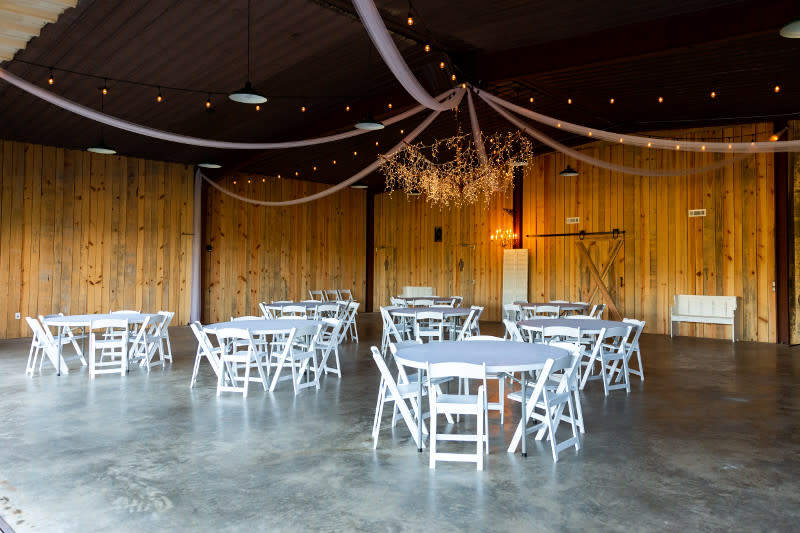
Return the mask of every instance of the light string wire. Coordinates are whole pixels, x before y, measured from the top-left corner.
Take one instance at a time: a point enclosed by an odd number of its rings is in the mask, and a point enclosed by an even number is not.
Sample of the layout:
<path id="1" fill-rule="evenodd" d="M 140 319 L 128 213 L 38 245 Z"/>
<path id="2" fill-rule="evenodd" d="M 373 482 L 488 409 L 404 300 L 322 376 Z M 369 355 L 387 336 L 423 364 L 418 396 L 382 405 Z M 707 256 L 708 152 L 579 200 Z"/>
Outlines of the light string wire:
<path id="1" fill-rule="evenodd" d="M 618 165 L 594 158 L 564 145 L 530 126 L 501 108 L 489 99 L 483 98 L 484 92 L 482 91 L 477 94 L 493 109 L 504 118 L 539 141 L 568 156 L 593 166 L 620 173 L 650 177 L 674 177 L 697 174 L 715 170 L 738 162 L 754 154 L 750 153 L 737 153 L 733 158 L 726 158 L 709 165 L 702 167 L 677 170 L 656 170 Z"/>
<path id="2" fill-rule="evenodd" d="M 0 67 L 0 78 L 30 94 L 68 111 L 115 128 L 150 137 L 177 143 L 210 148 L 256 150 L 265 150 L 304 147 L 342 140 L 363 134 L 369 131 L 355 128 L 341 133 L 322 137 L 294 141 L 259 143 L 250 143 L 221 141 L 178 134 L 141 125 L 100 112 L 39 87 L 15 75 Z M 383 121 L 385 125 L 395 124 L 424 110 L 425 106 L 419 105 Z M 440 94 L 435 98 L 447 101 L 453 97 L 459 89 L 451 89 Z"/>
<path id="3" fill-rule="evenodd" d="M 480 163 L 483 165 L 487 165 L 487 157 L 484 144 L 482 138 L 481 132 L 476 113 L 472 96 L 472 91 L 467 91 L 468 111 L 476 149 Z"/>
<path id="4" fill-rule="evenodd" d="M 296 205 L 313 201 L 335 193 L 362 179 L 377 169 L 385 162 L 380 158 L 375 161 L 351 177 L 333 186 L 314 194 L 296 199 L 283 201 L 263 201 L 245 197 L 227 189 L 202 174 L 203 179 L 210 185 L 222 193 L 247 203 L 255 205 L 276 207 Z M 388 151 L 385 156 L 390 157 L 414 140 L 423 131 L 438 117 L 441 111 L 435 110 L 421 123 L 403 139 Z M 458 106 L 466 90 L 461 89 L 456 92 L 455 105 Z"/>
<path id="5" fill-rule="evenodd" d="M 567 131 L 596 140 L 602 140 L 617 144 L 626 144 L 651 148 L 698 152 L 735 153 L 757 153 L 796 152 L 800 151 L 800 140 L 786 141 L 738 142 L 711 142 L 656 138 L 622 134 L 591 128 L 560 120 L 533 111 L 481 90 L 477 93 L 486 103 L 492 102 L 518 114 L 542 124 Z"/>
<path id="6" fill-rule="evenodd" d="M 372 0 L 353 0 L 353 4 L 370 38 L 386 64 L 407 92 L 419 103 L 430 109 L 442 111 L 456 107 L 448 102 L 441 103 L 435 99 L 425 90 L 411 71 L 396 46 Z"/>

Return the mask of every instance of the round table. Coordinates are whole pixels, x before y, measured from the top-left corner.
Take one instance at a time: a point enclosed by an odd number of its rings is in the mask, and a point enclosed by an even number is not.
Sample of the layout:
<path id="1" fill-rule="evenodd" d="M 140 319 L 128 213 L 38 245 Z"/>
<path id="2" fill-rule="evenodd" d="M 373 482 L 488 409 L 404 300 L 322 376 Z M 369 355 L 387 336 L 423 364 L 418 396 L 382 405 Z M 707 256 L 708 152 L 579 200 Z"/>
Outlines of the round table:
<path id="1" fill-rule="evenodd" d="M 462 308 L 440 307 L 432 306 L 434 307 L 395 308 L 391 309 L 390 308 L 389 313 L 394 316 L 398 316 L 415 319 L 418 313 L 427 312 L 435 312 L 442 313 L 445 318 L 454 316 L 457 317 L 468 316 L 471 310 L 468 308 Z"/>
<path id="2" fill-rule="evenodd" d="M 72 328 L 76 327 L 89 328 L 92 322 L 97 320 L 118 319 L 122 319 L 126 320 L 131 324 L 142 324 L 148 319 L 158 315 L 147 313 L 118 312 L 118 313 L 87 314 L 73 315 L 58 315 L 44 318 L 43 322 L 46 327 L 52 326 L 58 328 L 58 354 L 57 375 L 61 376 L 61 367 L 63 359 L 63 346 L 62 341 L 63 333 L 66 328 Z M 68 369 L 64 364 L 64 373 L 68 375 Z"/>
<path id="3" fill-rule="evenodd" d="M 615 321 L 583 318 L 579 319 L 557 318 L 533 318 L 520 321 L 518 324 L 520 328 L 540 332 L 542 328 L 551 326 L 580 328 L 581 332 L 590 333 L 599 333 L 604 329 L 616 327 L 630 327 L 630 324 L 619 321 Z"/>
<path id="4" fill-rule="evenodd" d="M 300 332 L 305 332 L 306 329 L 314 330 L 323 322 L 314 320 L 294 319 L 269 319 L 257 320 L 254 319 L 250 320 L 243 320 L 222 322 L 209 324 L 203 327 L 206 331 L 215 334 L 218 329 L 237 328 L 249 330 L 252 334 L 263 335 L 285 333 L 295 328 Z"/>
<path id="5" fill-rule="evenodd" d="M 507 341 L 476 340 L 478 341 L 442 341 L 405 347 L 398 350 L 394 358 L 398 364 L 418 369 L 419 398 L 421 404 L 422 392 L 422 372 L 430 363 L 455 362 L 475 364 L 485 363 L 487 374 L 526 372 L 542 369 L 548 359 L 559 359 L 572 356 L 567 350 L 547 345 Z M 521 401 L 522 414 L 520 422 L 508 451 L 513 452 L 516 445 L 517 433 L 524 437 L 525 416 L 526 382 L 523 376 L 522 382 Z M 418 416 L 418 442 L 422 442 L 421 416 Z M 526 455 L 526 439 L 522 438 L 522 454 Z M 421 446 L 418 451 L 422 451 Z"/>
<path id="6" fill-rule="evenodd" d="M 426 301 L 432 301 L 436 304 L 448 304 L 454 299 L 449 297 L 428 296 L 408 297 L 402 297 L 402 296 L 397 298 L 406 302 L 410 305 L 415 305 L 416 302 L 421 300 Z"/>

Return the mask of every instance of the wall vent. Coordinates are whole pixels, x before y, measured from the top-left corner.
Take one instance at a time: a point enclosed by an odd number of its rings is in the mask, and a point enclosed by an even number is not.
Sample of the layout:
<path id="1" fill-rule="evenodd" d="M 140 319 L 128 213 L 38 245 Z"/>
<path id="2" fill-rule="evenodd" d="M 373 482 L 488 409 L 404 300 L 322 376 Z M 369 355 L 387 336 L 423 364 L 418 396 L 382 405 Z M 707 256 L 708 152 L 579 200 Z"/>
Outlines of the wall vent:
<path id="1" fill-rule="evenodd" d="M 706 215 L 706 209 L 694 209 L 688 211 L 688 215 L 690 218 L 697 217 L 705 217 Z"/>
<path id="2" fill-rule="evenodd" d="M 578 224 L 580 221 L 580 217 L 570 217 L 566 218 L 566 224 Z"/>

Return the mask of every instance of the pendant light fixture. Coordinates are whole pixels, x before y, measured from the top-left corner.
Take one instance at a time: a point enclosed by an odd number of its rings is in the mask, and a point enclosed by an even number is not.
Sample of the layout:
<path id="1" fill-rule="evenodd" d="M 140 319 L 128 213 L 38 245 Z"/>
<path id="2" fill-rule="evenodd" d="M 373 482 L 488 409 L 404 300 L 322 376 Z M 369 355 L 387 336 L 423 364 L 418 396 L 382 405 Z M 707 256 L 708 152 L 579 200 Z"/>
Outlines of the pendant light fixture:
<path id="1" fill-rule="evenodd" d="M 565 177 L 571 177 L 578 176 L 579 172 L 574 169 L 569 165 L 567 165 L 567 167 L 559 173 L 560 176 Z"/>
<path id="2" fill-rule="evenodd" d="M 798 19 L 785 25 L 780 31 L 780 35 L 785 38 L 791 38 L 795 39 L 800 38 L 800 19 Z"/>
<path id="3" fill-rule="evenodd" d="M 368 110 L 366 116 L 354 125 L 358 129 L 371 131 L 384 129 L 384 124 L 373 117 L 372 113 Z M 368 55 L 367 79 L 371 79 L 371 69 L 372 47 L 371 42 L 368 49 L 369 50 Z"/>
<path id="4" fill-rule="evenodd" d="M 88 147 L 87 151 L 100 154 L 111 155 L 118 153 L 116 151 L 105 143 L 103 136 L 103 126 L 101 122 L 99 126 L 100 134 L 100 141 Z M 108 93 L 107 88 L 104 83 L 104 87 L 100 90 L 101 102 L 101 113 L 104 113 L 104 95 Z"/>
<path id="5" fill-rule="evenodd" d="M 198 167 L 210 169 L 217 169 L 221 168 L 221 164 L 217 163 L 212 160 L 205 160 L 202 162 L 197 164 Z"/>
<path id="6" fill-rule="evenodd" d="M 261 104 L 266 102 L 267 98 L 260 94 L 254 89 L 250 80 L 250 0 L 248 0 L 247 5 L 247 80 L 243 88 L 230 94 L 229 99 L 236 102 L 251 104 Z"/>

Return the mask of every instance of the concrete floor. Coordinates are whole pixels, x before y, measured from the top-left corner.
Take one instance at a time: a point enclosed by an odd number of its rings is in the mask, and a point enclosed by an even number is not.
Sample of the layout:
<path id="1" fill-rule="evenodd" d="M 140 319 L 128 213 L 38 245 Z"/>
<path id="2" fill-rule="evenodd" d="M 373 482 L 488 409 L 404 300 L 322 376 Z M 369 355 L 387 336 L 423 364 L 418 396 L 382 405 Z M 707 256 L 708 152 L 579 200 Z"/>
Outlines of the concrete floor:
<path id="1" fill-rule="evenodd" d="M 450 531 L 693 530 L 796 531 L 800 520 L 800 350 L 786 346 L 642 335 L 647 382 L 634 378 L 632 392 L 616 391 L 604 399 L 601 383 L 591 381 L 582 398 L 587 427 L 580 452 L 566 450 L 554 465 L 548 446 L 530 440 L 528 458 L 504 451 L 519 414 L 508 403 L 504 428 L 490 419 L 491 449 L 484 473 L 467 464 L 440 463 L 435 471 L 428 470 L 428 453 L 419 454 L 403 424 L 392 431 L 386 418 L 378 449 L 373 452 L 370 432 L 379 377 L 368 350 L 379 339 L 380 315 L 360 315 L 361 344 L 345 344 L 342 351 L 343 379 L 325 377 L 320 391 L 306 390 L 296 397 L 286 382 L 273 395 L 254 388 L 247 399 L 231 393 L 216 398 L 214 374 L 205 363 L 196 389 L 188 389 L 196 343 L 187 327 L 171 327 L 175 364 L 148 375 L 137 367 L 125 378 L 109 374 L 90 381 L 84 368 L 58 378 L 51 368 L 32 378 L 24 376 L 28 340 L 0 341 L 0 392 L 2 399 L 0 441 L 0 515 L 17 531 L 246 531 L 285 530 Z M 499 324 L 484 324 L 483 333 L 501 332 Z"/>

